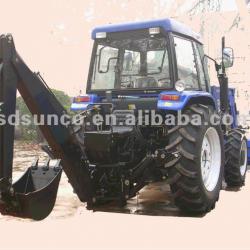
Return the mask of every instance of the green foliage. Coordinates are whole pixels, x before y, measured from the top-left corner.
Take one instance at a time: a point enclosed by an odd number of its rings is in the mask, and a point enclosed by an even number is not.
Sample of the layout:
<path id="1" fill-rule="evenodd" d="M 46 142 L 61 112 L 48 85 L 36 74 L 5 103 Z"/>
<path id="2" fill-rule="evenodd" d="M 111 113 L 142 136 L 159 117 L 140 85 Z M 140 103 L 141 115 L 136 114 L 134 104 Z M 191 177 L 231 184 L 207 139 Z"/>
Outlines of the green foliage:
<path id="1" fill-rule="evenodd" d="M 28 125 L 21 125 L 17 128 L 16 133 L 18 139 L 30 141 L 37 141 L 41 140 L 41 133 L 39 132 L 39 128 L 32 124 Z M 63 91 L 52 89 L 53 94 L 55 95 L 57 99 L 63 106 L 67 111 L 68 113 L 70 110 L 71 102 L 71 98 L 65 93 Z M 23 99 L 20 95 L 19 97 L 17 97 L 16 105 L 17 109 L 19 112 L 20 116 L 27 115 L 32 116 Z"/>
<path id="2" fill-rule="evenodd" d="M 68 113 L 70 110 L 71 102 L 71 98 L 65 93 L 62 91 L 54 89 L 52 89 L 53 94 L 55 95 L 57 99 L 63 106 L 67 111 Z"/>

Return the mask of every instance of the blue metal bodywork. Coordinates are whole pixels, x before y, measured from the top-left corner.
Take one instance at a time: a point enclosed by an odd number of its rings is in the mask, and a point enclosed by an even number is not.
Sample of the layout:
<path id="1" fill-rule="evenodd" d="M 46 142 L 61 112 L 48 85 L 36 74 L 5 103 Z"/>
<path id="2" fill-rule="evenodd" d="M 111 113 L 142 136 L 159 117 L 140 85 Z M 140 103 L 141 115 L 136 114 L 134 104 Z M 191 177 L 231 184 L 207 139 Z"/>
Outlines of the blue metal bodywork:
<path id="1" fill-rule="evenodd" d="M 160 94 L 161 95 L 165 95 L 163 94 L 170 95 L 176 95 L 180 96 L 179 101 L 167 101 L 161 100 L 159 97 L 157 104 L 157 108 L 161 110 L 169 110 L 178 111 L 183 109 L 188 103 L 191 99 L 201 97 L 209 98 L 214 104 L 214 100 L 213 97 L 210 93 L 202 91 L 185 91 L 181 92 L 175 91 L 165 91 Z"/>
<path id="2" fill-rule="evenodd" d="M 248 163 L 250 166 L 250 141 L 249 139 L 247 144 L 248 148 Z"/>
<path id="3" fill-rule="evenodd" d="M 232 128 L 236 128 L 238 127 L 237 116 L 237 112 L 235 98 L 235 89 L 231 88 L 229 88 L 228 97 L 229 102 L 230 114 L 232 115 L 233 119 L 233 121 Z M 211 88 L 211 92 L 215 102 L 217 110 L 219 111 L 220 109 L 220 88 L 215 86 L 212 86 Z"/>
<path id="4" fill-rule="evenodd" d="M 92 31 L 92 39 L 96 39 L 96 34 L 104 32 L 108 33 L 117 32 L 123 32 L 127 31 L 145 29 L 150 28 L 159 27 L 163 28 L 166 32 L 173 32 L 188 36 L 192 38 L 200 43 L 202 43 L 200 35 L 191 30 L 190 28 L 185 25 L 170 18 L 165 18 L 167 19 L 160 19 L 147 21 L 139 22 L 128 23 L 118 24 L 113 24 L 97 27 Z"/>
<path id="5" fill-rule="evenodd" d="M 131 99 L 131 100 L 140 98 L 145 97 L 153 97 L 157 98 L 157 108 L 160 110 L 178 111 L 184 109 L 188 102 L 194 99 L 198 98 L 202 98 L 201 104 L 205 99 L 210 101 L 219 112 L 220 108 L 220 87 L 211 86 L 211 92 L 199 91 L 185 91 L 181 92 L 175 91 L 164 91 L 157 95 L 147 94 L 126 96 L 126 99 Z M 72 111 L 86 110 L 89 105 L 97 103 L 100 103 L 103 97 L 101 97 L 95 94 L 89 94 L 90 99 L 88 102 L 80 103 L 76 102 L 77 98 L 78 97 L 74 98 L 71 108 Z M 234 119 L 233 128 L 237 127 L 237 112 L 235 102 L 235 90 L 230 87 L 228 98 L 229 98 L 230 108 L 231 113 Z M 178 101 L 165 100 L 161 100 L 161 95 L 171 95 L 180 96 Z"/>
<path id="6" fill-rule="evenodd" d="M 127 96 L 126 99 L 130 99 L 132 100 L 136 98 L 136 99 L 144 97 L 154 97 L 159 100 L 157 100 L 157 108 L 160 110 L 169 110 L 176 111 L 184 109 L 184 108 L 188 103 L 191 99 L 204 97 L 202 98 L 205 98 L 210 99 L 212 103 L 216 106 L 215 103 L 213 96 L 208 92 L 202 91 L 185 91 L 181 92 L 175 91 L 164 91 L 159 94 L 160 95 L 156 95 L 152 96 L 151 94 L 146 94 L 138 96 L 134 95 L 130 96 Z M 88 95 L 90 96 L 90 100 L 89 102 L 79 103 L 75 102 L 75 101 L 77 97 L 75 98 L 71 106 L 71 110 L 74 111 L 86 110 L 87 109 L 89 105 L 93 104 L 98 103 L 101 101 L 101 97 L 91 94 L 93 95 Z M 161 95 L 174 95 L 179 96 L 179 101 L 169 101 L 161 100 Z"/>

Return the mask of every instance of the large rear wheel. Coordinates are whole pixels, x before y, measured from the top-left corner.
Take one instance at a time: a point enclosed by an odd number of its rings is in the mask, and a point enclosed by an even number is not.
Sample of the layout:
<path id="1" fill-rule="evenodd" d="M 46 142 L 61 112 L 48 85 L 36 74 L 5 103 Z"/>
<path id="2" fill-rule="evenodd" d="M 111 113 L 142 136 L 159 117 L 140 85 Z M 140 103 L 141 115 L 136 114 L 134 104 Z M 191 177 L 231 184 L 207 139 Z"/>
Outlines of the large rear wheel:
<path id="1" fill-rule="evenodd" d="M 195 115 L 200 115 L 201 117 L 202 124 L 198 125 L 193 125 L 190 123 L 185 126 L 176 126 L 169 131 L 170 144 L 166 148 L 171 151 L 175 150 L 180 152 L 180 158 L 167 164 L 170 186 L 174 197 L 175 204 L 183 211 L 195 213 L 202 213 L 207 212 L 214 208 L 215 204 L 218 199 L 222 184 L 223 169 L 224 163 L 223 136 L 220 125 L 212 125 L 210 121 L 212 115 L 215 111 L 210 107 L 202 105 L 191 105 L 184 113 L 191 118 Z"/>

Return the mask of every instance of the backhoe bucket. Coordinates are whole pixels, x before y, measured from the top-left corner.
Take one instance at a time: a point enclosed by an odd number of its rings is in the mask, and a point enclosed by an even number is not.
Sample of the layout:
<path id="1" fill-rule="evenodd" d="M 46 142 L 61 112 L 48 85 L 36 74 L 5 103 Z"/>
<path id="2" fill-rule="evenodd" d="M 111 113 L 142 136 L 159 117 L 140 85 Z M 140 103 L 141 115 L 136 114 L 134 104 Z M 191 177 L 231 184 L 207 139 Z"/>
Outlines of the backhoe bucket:
<path id="1" fill-rule="evenodd" d="M 1 199 L 0 200 L 0 210 L 2 214 L 7 215 L 24 218 L 30 218 L 36 220 L 41 220 L 47 217 L 51 212 L 54 206 L 56 199 L 57 193 L 62 171 L 60 164 L 58 160 L 54 166 L 50 166 L 50 160 L 43 166 L 38 166 L 38 159 L 32 165 L 23 175 L 22 177 L 11 186 L 5 178 L 1 179 L 0 182 Z"/>

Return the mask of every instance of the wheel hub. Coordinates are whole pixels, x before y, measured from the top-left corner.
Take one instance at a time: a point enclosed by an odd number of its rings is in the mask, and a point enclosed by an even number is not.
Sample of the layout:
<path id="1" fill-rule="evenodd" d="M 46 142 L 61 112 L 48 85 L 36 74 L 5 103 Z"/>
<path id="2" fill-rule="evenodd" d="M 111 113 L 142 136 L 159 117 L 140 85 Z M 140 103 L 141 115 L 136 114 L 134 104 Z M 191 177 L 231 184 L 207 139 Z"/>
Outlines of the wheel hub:
<path id="1" fill-rule="evenodd" d="M 247 165 L 247 144 L 245 139 L 242 143 L 241 150 L 241 156 L 240 161 L 241 159 L 240 166 L 240 172 L 242 176 L 244 176 L 246 171 Z"/>
<path id="2" fill-rule="evenodd" d="M 212 127 L 207 130 L 203 139 L 201 151 L 201 172 L 203 183 L 205 187 L 208 191 L 213 191 L 215 188 L 218 182 L 220 174 L 221 162 L 221 149 L 219 136 L 215 128 Z"/>

